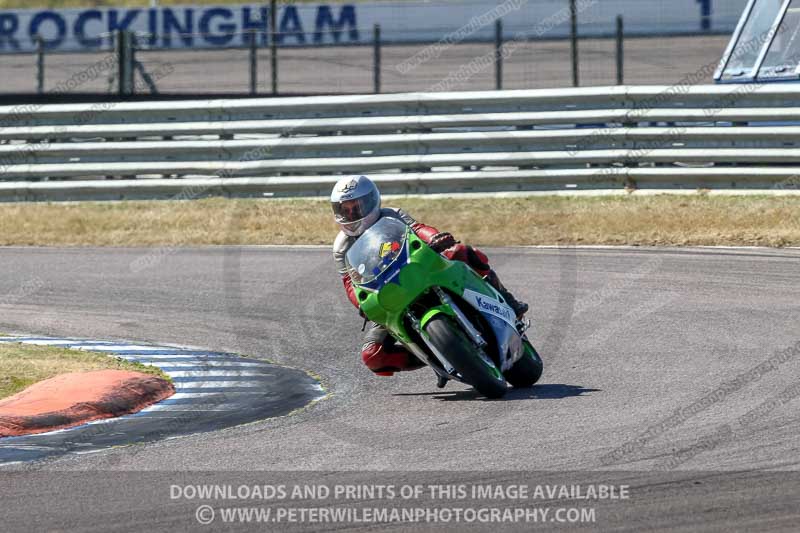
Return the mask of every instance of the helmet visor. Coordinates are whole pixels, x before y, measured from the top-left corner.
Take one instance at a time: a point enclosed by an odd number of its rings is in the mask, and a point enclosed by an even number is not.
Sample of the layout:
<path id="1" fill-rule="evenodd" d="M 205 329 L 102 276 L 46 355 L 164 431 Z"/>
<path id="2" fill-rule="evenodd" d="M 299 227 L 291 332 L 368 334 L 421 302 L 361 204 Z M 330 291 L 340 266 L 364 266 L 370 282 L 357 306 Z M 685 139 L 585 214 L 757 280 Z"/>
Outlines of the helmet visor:
<path id="1" fill-rule="evenodd" d="M 376 191 L 373 191 L 369 194 L 358 198 L 336 202 L 332 202 L 332 205 L 336 222 L 340 224 L 345 224 L 359 221 L 365 218 L 378 206 L 379 198 Z"/>

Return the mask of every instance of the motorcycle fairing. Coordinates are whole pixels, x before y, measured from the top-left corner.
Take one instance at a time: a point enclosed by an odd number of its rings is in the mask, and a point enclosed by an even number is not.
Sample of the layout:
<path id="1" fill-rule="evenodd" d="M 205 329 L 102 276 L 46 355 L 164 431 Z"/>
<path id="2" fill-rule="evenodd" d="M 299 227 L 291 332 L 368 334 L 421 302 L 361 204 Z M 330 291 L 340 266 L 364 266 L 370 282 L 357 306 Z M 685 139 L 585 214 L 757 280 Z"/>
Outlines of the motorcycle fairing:
<path id="1" fill-rule="evenodd" d="M 462 297 L 467 303 L 480 312 L 491 327 L 496 338 L 502 363 L 502 372 L 509 368 L 524 355 L 524 348 L 521 337 L 516 328 L 516 321 L 514 312 L 509 306 L 495 298 L 465 287 Z"/>

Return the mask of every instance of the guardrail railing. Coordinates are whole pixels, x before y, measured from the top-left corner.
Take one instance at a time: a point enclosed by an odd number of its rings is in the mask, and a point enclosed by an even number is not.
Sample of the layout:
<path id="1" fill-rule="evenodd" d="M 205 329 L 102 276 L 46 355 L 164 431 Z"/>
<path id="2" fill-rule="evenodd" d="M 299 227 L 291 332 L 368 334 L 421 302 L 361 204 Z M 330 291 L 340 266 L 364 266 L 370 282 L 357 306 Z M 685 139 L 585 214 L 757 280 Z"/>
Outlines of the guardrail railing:
<path id="1" fill-rule="evenodd" d="M 769 188 L 800 175 L 800 85 L 602 87 L 579 89 L 434 93 L 269 99 L 146 102 L 0 107 L 0 199 L 165 198 L 193 187 L 197 195 L 280 196 L 324 194 L 341 174 L 371 173 L 389 193 L 603 189 L 614 188 Z"/>

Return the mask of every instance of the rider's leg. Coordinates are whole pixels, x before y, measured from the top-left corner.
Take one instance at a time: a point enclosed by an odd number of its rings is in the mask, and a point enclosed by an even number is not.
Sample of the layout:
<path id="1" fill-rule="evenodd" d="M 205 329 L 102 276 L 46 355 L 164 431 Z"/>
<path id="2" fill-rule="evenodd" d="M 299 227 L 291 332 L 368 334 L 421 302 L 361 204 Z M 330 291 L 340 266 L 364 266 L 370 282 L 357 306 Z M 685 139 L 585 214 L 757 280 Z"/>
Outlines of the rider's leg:
<path id="1" fill-rule="evenodd" d="M 529 308 L 528 304 L 518 300 L 511 293 L 501 282 L 496 272 L 490 268 L 487 256 L 479 250 L 470 246 L 459 243 L 443 252 L 448 259 L 461 261 L 467 263 L 471 267 L 480 275 L 486 277 L 487 282 L 491 284 L 503 297 L 514 311 L 519 319 L 527 312 Z"/>
<path id="2" fill-rule="evenodd" d="M 415 370 L 426 365 L 400 345 L 399 345 L 384 327 L 377 324 L 372 324 L 365 336 L 361 351 L 362 359 L 365 365 L 378 376 L 392 376 L 394 372 L 401 371 Z"/>
<path id="3" fill-rule="evenodd" d="M 486 279 L 503 297 L 514 311 L 516 315 L 517 319 L 521 319 L 524 314 L 530 309 L 528 304 L 517 299 L 501 282 L 497 274 L 494 270 L 490 270 Z"/>

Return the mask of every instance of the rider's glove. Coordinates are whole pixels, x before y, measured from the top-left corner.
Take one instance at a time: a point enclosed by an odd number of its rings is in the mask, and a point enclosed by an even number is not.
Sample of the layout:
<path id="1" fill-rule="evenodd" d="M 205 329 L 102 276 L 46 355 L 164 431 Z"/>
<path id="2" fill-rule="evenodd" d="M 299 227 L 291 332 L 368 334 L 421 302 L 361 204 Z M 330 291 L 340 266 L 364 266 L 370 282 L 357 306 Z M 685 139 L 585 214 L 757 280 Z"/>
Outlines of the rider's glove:
<path id="1" fill-rule="evenodd" d="M 441 232 L 434 235 L 430 240 L 429 244 L 438 254 L 457 244 L 460 242 L 456 240 L 451 233 L 447 232 Z"/>

